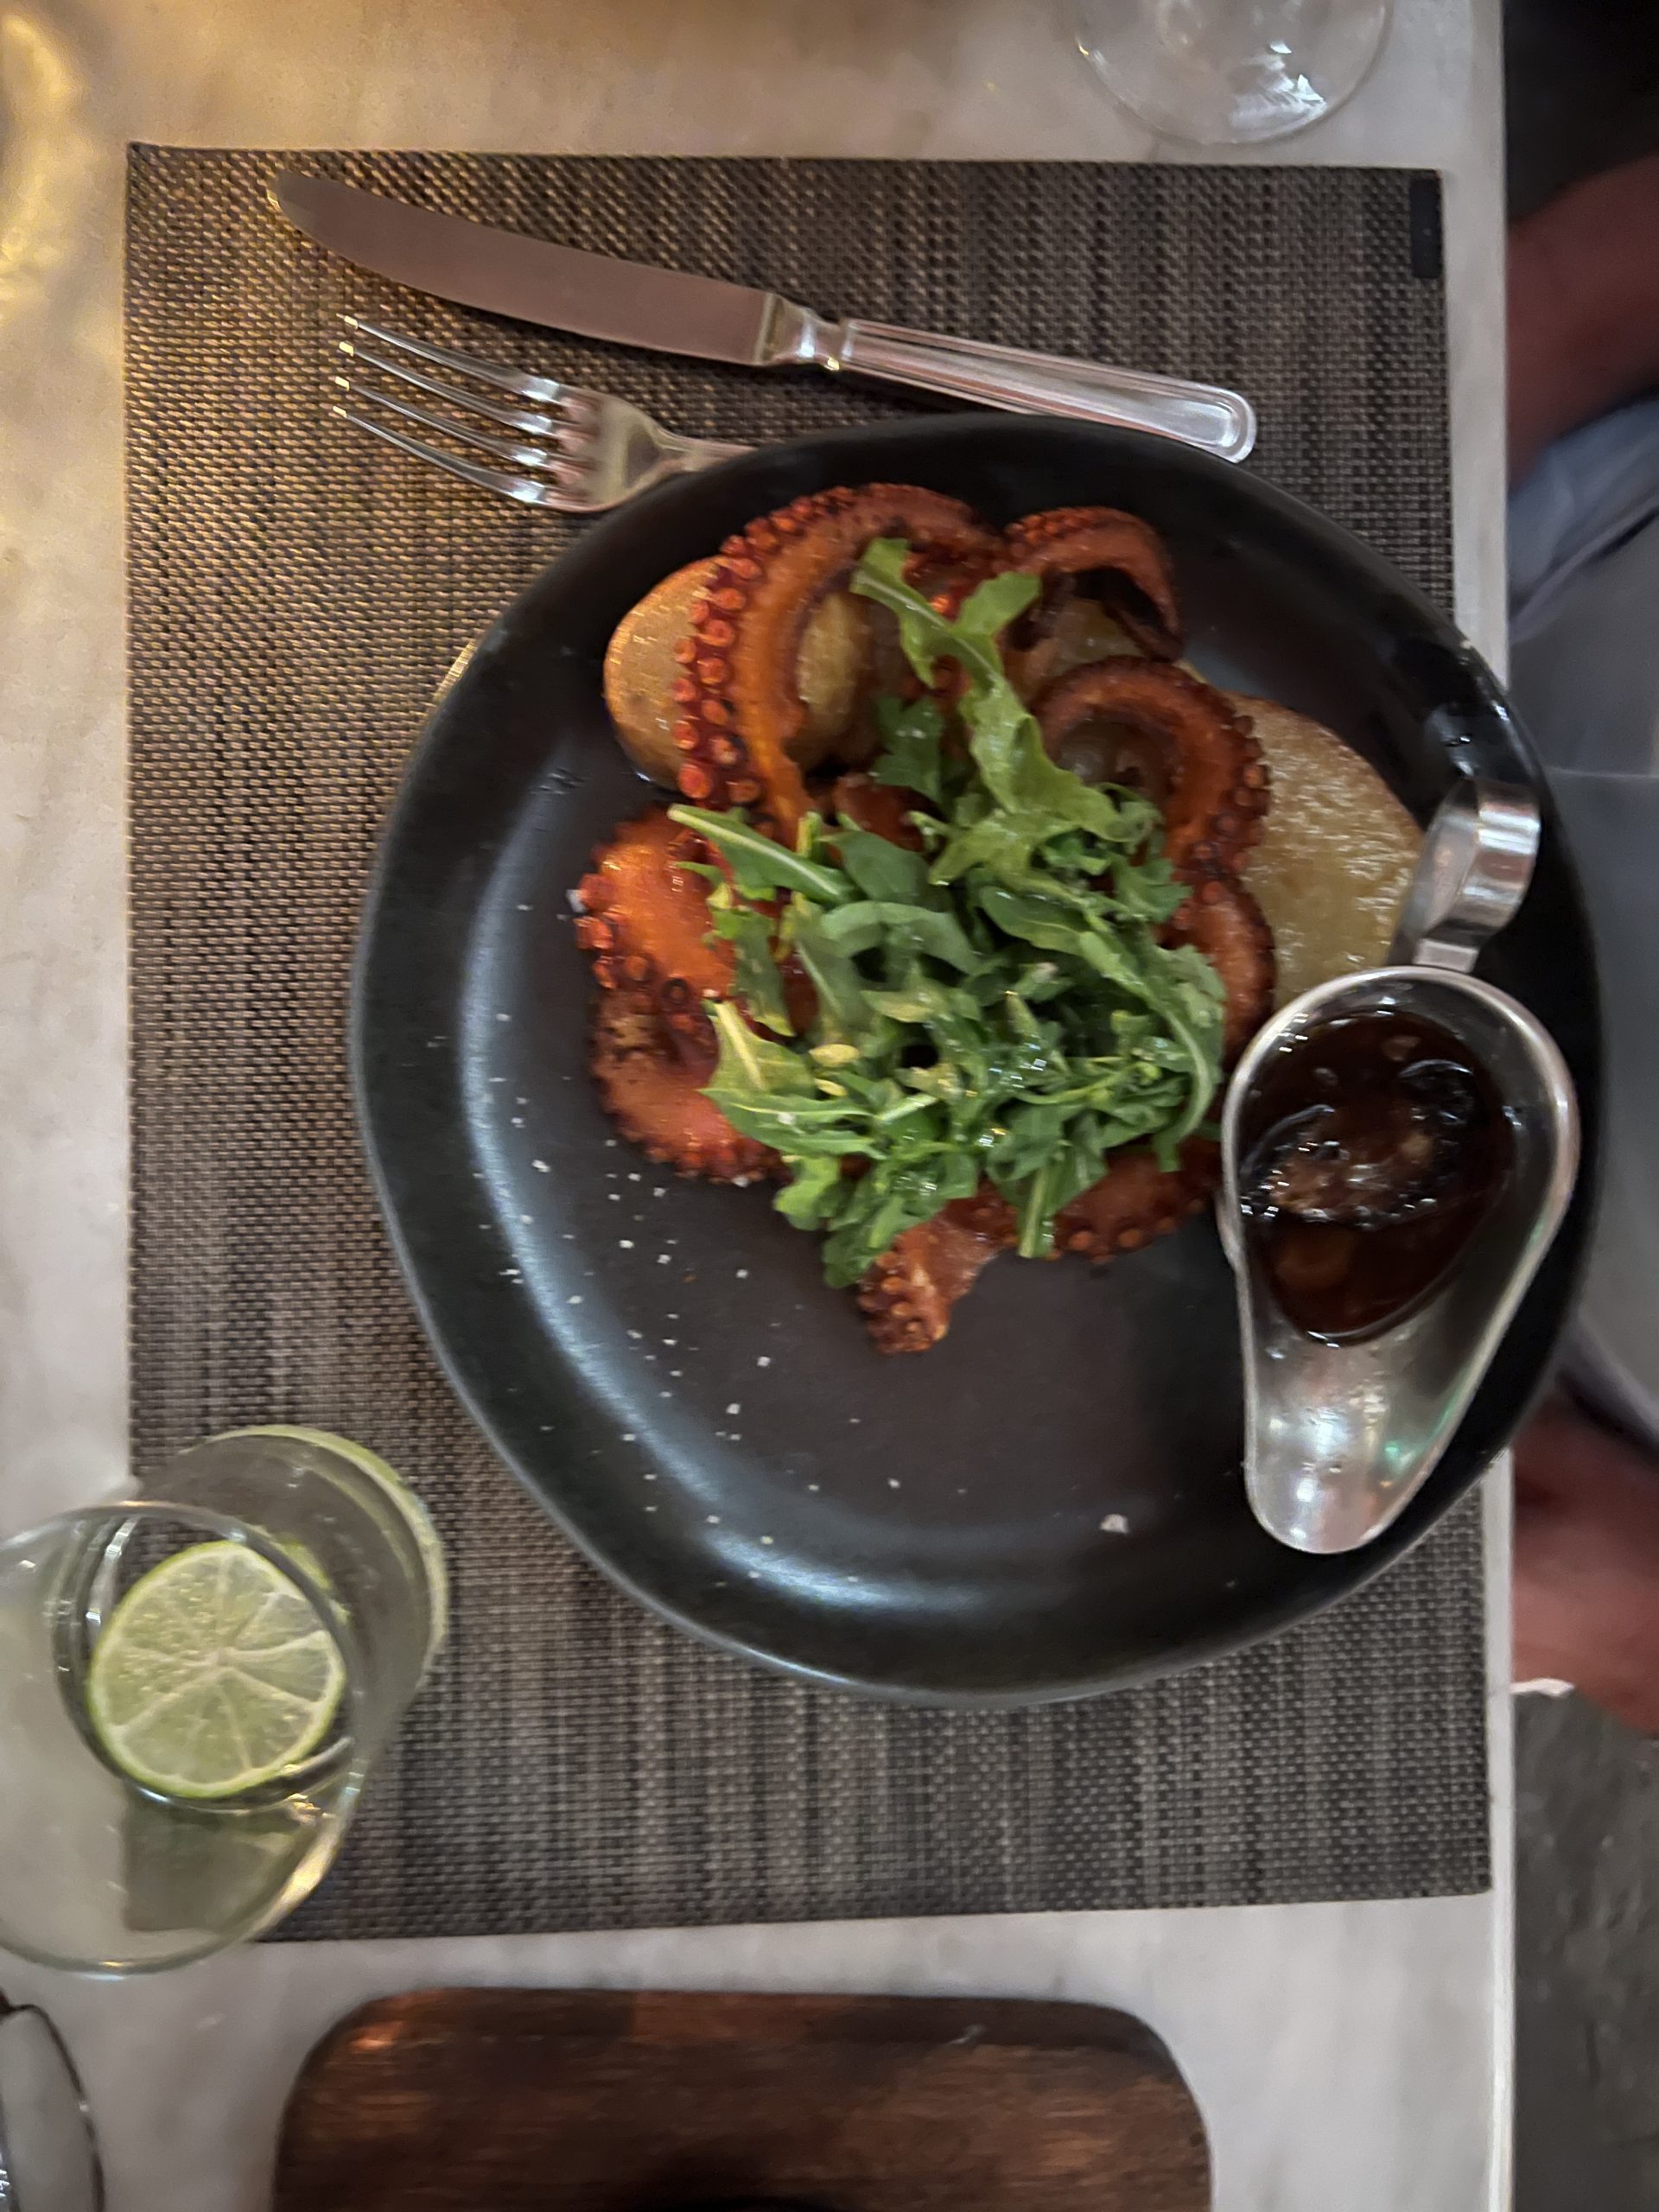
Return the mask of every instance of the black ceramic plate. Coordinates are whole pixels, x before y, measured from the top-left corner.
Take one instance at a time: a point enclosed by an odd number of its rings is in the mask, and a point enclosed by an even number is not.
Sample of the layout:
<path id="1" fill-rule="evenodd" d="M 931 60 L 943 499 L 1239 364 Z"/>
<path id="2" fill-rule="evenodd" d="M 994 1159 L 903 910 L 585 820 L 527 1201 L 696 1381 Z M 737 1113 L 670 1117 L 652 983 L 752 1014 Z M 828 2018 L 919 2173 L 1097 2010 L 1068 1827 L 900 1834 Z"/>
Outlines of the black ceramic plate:
<path id="1" fill-rule="evenodd" d="M 1105 1268 L 998 1262 L 963 1306 L 944 1344 L 919 1357 L 877 1357 L 849 1297 L 822 1286 L 817 1243 L 772 1214 L 765 1194 L 677 1181 L 609 1136 L 584 1070 L 588 965 L 575 946 L 566 894 L 613 823 L 652 802 L 611 739 L 601 694 L 601 657 L 615 621 L 658 580 L 760 512 L 830 484 L 910 480 L 963 497 L 996 522 L 1060 503 L 1107 501 L 1147 516 L 1173 546 L 1194 660 L 1217 682 L 1277 698 L 1336 728 L 1425 818 L 1459 766 L 1533 783 L 1537 772 L 1489 673 L 1431 608 L 1359 542 L 1258 479 L 1153 438 L 1003 416 L 948 418 L 836 434 L 762 453 L 669 486 L 597 524 L 504 614 L 435 707 L 392 817 L 365 923 L 354 1001 L 354 1056 L 363 1124 L 387 1216 L 424 1322 L 453 1379 L 496 1448 L 563 1529 L 627 1591 L 724 1646 L 811 1677 L 916 1699 L 996 1703 L 1077 1695 L 1188 1663 L 1291 1622 L 1343 1593 L 1422 1534 L 1507 1438 L 1549 1362 L 1572 1291 L 1587 1207 L 1580 1197 L 1442 1467 L 1401 1521 L 1366 1553 L 1321 1560 L 1280 1549 L 1252 1522 L 1240 1487 L 1241 1386 L 1231 1282 L 1210 1221 Z M 1597 1089 L 1595 1007 L 1586 920 L 1552 819 L 1526 909 L 1490 956 L 1490 975 L 1534 1007 L 1561 1043 L 1587 1105 Z"/>

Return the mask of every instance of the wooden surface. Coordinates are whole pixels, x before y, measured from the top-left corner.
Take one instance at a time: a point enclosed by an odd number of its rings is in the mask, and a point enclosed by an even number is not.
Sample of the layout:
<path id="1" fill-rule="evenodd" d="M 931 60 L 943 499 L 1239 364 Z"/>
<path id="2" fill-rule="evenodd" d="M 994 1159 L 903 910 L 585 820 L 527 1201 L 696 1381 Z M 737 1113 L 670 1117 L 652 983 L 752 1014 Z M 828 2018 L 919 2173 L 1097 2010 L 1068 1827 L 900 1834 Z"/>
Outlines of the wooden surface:
<path id="1" fill-rule="evenodd" d="M 646 2212 L 760 2198 L 830 2212 L 1207 2212 L 1211 2199 L 1204 2126 L 1191 2094 L 1158 2039 L 1126 2014 L 1087 2005 L 998 2000 L 486 1990 L 423 1991 L 370 2005 L 335 2027 L 308 2059 L 289 2101 L 277 2158 L 276 2212 Z"/>

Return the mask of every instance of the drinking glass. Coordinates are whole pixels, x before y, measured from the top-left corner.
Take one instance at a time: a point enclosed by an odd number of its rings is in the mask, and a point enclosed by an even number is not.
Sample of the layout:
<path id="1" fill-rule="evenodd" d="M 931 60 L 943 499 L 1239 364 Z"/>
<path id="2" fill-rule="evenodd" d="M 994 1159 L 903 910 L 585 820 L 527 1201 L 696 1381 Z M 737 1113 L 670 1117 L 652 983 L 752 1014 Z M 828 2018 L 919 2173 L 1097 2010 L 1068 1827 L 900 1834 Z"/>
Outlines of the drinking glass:
<path id="1" fill-rule="evenodd" d="M 1363 81 L 1381 48 L 1393 0 L 1077 0 L 1079 47 L 1115 97 L 1160 134 L 1204 143 L 1243 143 L 1279 137 L 1316 121 L 1344 102 Z"/>
<path id="2" fill-rule="evenodd" d="M 444 1636 L 448 1600 L 442 1552 L 423 1507 L 389 1465 L 362 1447 L 316 1430 L 274 1427 L 230 1433 L 185 1452 L 162 1473 L 159 1494 L 75 1510 L 0 1545 L 0 1945 L 49 1965 L 108 1973 L 134 1973 L 178 1965 L 261 1934 L 306 1897 L 332 1863 L 372 1764 L 395 1730 Z M 295 1764 L 234 1796 L 203 1797 L 133 1779 L 103 1742 L 87 1699 L 92 1657 L 120 1600 L 149 1570 L 201 1543 L 237 1544 L 264 1561 L 263 1586 L 308 1606 L 338 1654 L 339 1700 L 320 1743 Z"/>

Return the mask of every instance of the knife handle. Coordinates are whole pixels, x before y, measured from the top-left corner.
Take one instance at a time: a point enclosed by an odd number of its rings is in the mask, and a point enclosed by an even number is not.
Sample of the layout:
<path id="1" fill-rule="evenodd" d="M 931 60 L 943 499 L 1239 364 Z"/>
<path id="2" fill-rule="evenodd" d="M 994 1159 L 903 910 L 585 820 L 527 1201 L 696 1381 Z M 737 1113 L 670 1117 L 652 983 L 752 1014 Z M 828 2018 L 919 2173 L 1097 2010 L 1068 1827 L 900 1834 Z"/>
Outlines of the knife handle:
<path id="1" fill-rule="evenodd" d="M 1255 445 L 1257 417 L 1249 400 L 1224 388 L 970 340 L 851 320 L 841 326 L 835 344 L 818 356 L 826 365 L 942 393 L 980 405 L 1020 412 L 1051 414 L 1147 431 L 1179 439 L 1230 461 L 1243 461 Z"/>

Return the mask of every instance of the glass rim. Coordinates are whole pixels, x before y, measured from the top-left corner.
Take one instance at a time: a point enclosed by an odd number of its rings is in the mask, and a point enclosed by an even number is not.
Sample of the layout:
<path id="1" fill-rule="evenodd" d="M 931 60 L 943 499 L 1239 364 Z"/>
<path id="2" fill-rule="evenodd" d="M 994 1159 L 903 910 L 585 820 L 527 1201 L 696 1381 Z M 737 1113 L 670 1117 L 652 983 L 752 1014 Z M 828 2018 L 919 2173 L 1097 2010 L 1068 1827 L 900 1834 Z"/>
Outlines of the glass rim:
<path id="1" fill-rule="evenodd" d="M 294 1585 L 336 1641 L 345 1670 L 346 1695 L 355 1713 L 368 1697 L 365 1656 L 351 1617 L 304 1564 L 251 1524 L 218 1509 L 149 1497 L 119 1496 L 91 1504 L 68 1509 L 0 1540 L 0 1564 L 48 1539 L 131 1521 L 169 1522 L 202 1529 L 219 1540 L 236 1542 L 254 1553 Z M 8 2016 L 0 2010 L 0 2024 Z"/>
<path id="2" fill-rule="evenodd" d="M 44 2008 L 33 2001 L 15 2005 L 0 1989 L 0 2039 L 11 2023 L 33 2018 L 43 2031 L 71 2091 L 81 2126 L 87 2155 L 92 2188 L 89 2212 L 105 2212 L 106 2188 L 100 2147 L 85 2082 L 62 2034 Z M 5 2103 L 3 2065 L 0 2065 L 0 2204 L 12 2212 L 51 2212 L 49 2208 L 32 2205 L 20 2190 L 12 2158 Z"/>
<path id="3" fill-rule="evenodd" d="M 423 1571 L 429 1628 L 416 1691 L 425 1684 L 448 1637 L 452 1599 L 447 1560 L 429 1509 L 415 1488 L 375 1450 L 335 1433 L 300 1423 L 264 1422 L 216 1433 L 181 1449 L 175 1459 L 187 1463 L 194 1455 L 228 1443 L 269 1440 L 302 1445 L 346 1464 L 354 1474 L 366 1478 L 397 1510 L 413 1543 Z"/>

